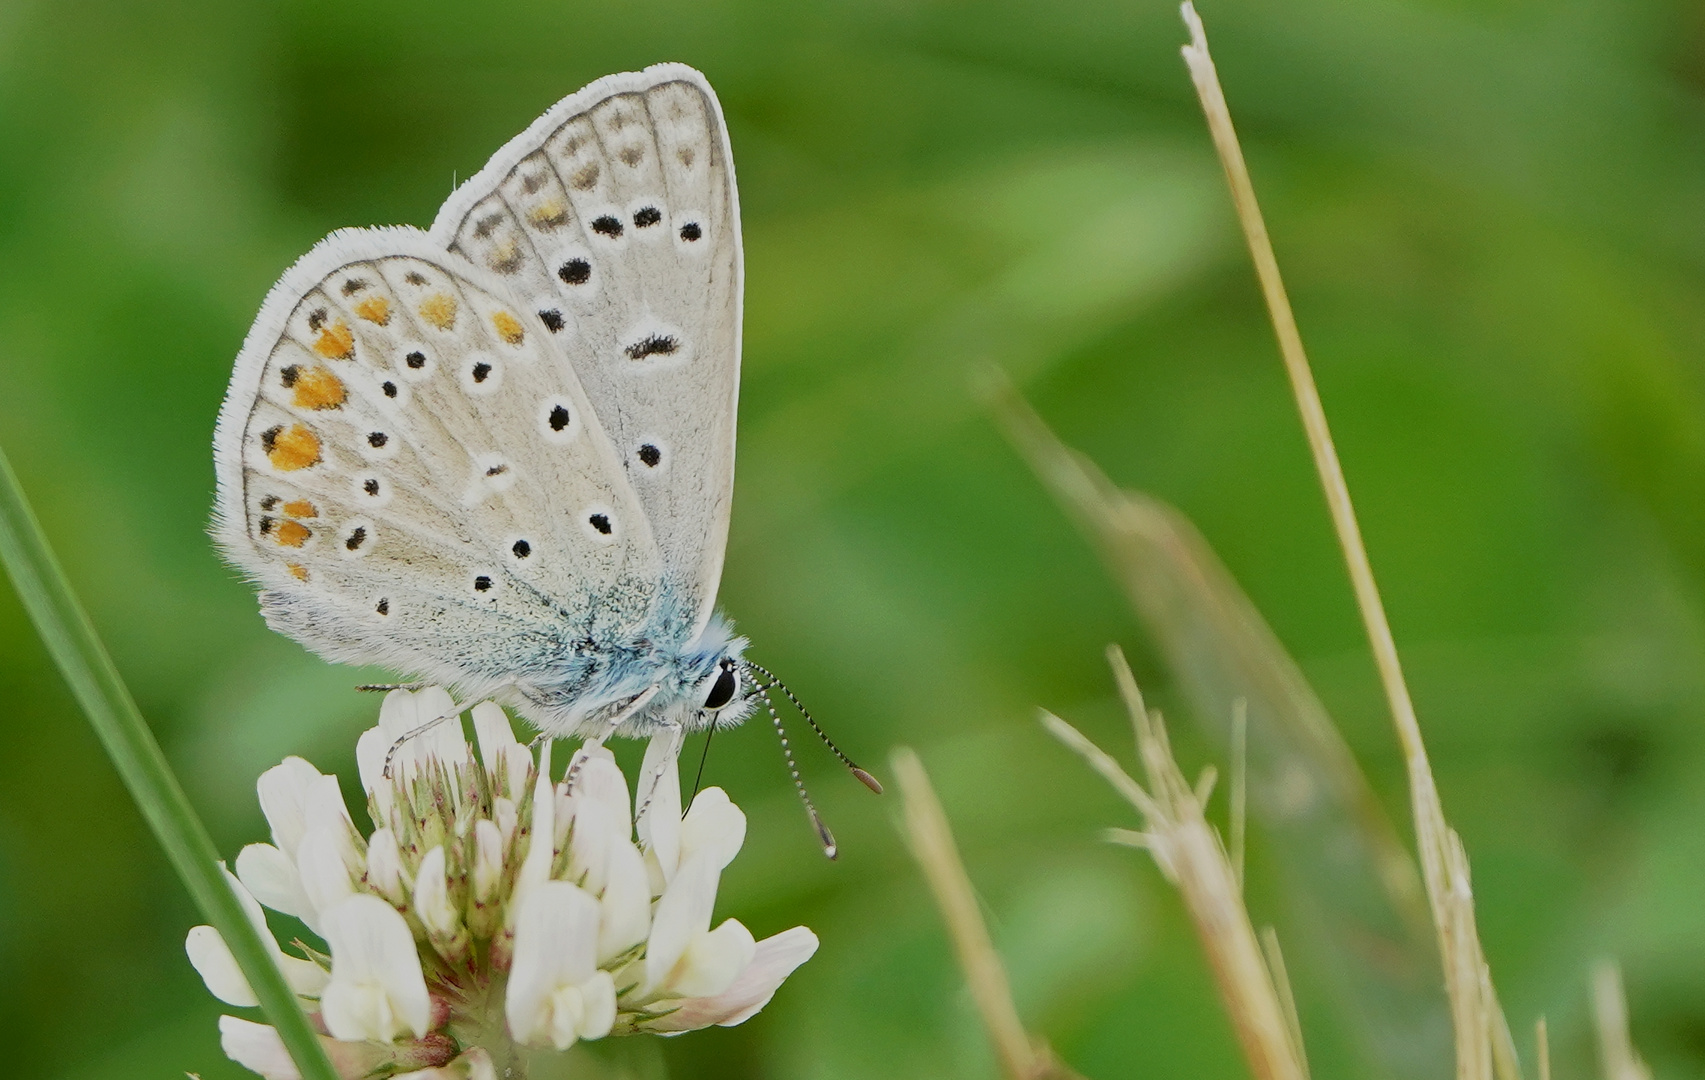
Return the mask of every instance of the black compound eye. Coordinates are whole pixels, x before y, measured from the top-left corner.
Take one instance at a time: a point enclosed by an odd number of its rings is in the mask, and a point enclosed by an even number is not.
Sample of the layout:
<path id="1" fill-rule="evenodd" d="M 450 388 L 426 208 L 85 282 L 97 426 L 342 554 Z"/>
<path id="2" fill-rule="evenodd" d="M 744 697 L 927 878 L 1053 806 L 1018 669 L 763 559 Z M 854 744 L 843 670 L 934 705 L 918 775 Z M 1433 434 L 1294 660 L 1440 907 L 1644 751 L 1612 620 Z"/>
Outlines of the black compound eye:
<path id="1" fill-rule="evenodd" d="M 734 663 L 726 659 L 721 662 L 721 671 L 708 693 L 703 706 L 707 710 L 715 710 L 726 706 L 734 697 L 738 689 L 739 681 Z"/>

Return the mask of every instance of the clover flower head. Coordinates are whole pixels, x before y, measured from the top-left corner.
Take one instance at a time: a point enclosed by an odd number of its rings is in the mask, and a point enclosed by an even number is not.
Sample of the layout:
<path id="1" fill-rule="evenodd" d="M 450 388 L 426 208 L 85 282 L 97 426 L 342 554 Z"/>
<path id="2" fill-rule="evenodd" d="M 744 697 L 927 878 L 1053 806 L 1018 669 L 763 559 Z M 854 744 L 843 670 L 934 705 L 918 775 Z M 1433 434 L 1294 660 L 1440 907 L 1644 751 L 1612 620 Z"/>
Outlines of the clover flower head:
<path id="1" fill-rule="evenodd" d="M 761 1009 L 789 974 L 814 953 L 818 939 L 801 926 L 759 941 L 734 918 L 710 925 L 719 876 L 743 844 L 746 818 L 718 787 L 700 791 L 683 817 L 676 765 L 680 737 L 660 734 L 648 746 L 634 801 L 612 754 L 598 746 L 577 750 L 563 782 L 552 782 L 548 741 L 537 756 L 517 741 L 503 709 L 487 701 L 472 710 L 478 753 L 463 739 L 459 725 L 444 722 L 400 745 L 386 776 L 385 760 L 399 736 L 454 708 L 447 691 L 390 691 L 378 720 L 357 742 L 357 759 L 373 829 L 364 837 L 345 806 L 336 780 L 295 756 L 262 774 L 256 787 L 273 839 L 243 848 L 230 882 L 265 940 L 271 941 L 263 907 L 298 918 L 324 941 L 324 951 L 298 943 L 299 957 L 273 946 L 274 958 L 313 1019 L 340 1077 L 401 1076 L 432 1080 L 519 1075 L 519 1048 L 566 1050 L 577 1041 L 640 1033 L 669 1034 L 740 1023 Z M 298 1075 L 272 1027 L 226 1015 L 219 1025 L 226 1055 L 265 1078 L 292 1078 Z M 257 1003 L 218 931 L 199 925 L 189 932 L 185 950 L 213 995 L 234 1007 Z"/>

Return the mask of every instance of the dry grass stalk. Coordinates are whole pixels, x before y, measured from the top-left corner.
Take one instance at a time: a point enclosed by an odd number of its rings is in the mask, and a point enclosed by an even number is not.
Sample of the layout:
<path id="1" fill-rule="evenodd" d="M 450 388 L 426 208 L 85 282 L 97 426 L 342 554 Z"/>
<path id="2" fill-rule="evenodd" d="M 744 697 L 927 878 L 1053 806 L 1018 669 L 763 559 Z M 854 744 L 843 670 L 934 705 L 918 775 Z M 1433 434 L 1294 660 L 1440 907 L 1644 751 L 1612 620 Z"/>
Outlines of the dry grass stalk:
<path id="1" fill-rule="evenodd" d="M 1023 1028 L 1011 996 L 1009 980 L 991 940 L 943 810 L 918 756 L 903 746 L 892 753 L 891 764 L 903 801 L 906 839 L 941 910 L 973 998 L 1005 1075 L 1011 1080 L 1082 1080 L 1058 1061 L 1044 1043 L 1031 1037 Z"/>
<path id="2" fill-rule="evenodd" d="M 1148 625 L 1195 716 L 1212 736 L 1216 719 L 1228 716 L 1233 802 L 1247 801 L 1263 822 L 1265 840 L 1302 903 L 1300 911 L 1311 929 L 1311 965 L 1340 977 L 1340 1001 L 1389 1075 L 1414 1078 L 1437 1075 L 1435 1037 L 1445 1010 L 1433 927 L 1417 868 L 1333 722 L 1280 641 L 1195 527 L 1176 509 L 1140 492 L 1120 490 L 1083 455 L 1065 446 L 998 371 L 984 372 L 982 392 L 1010 440 L 1095 546 L 1139 617 Z M 1241 868 L 1240 804 L 1232 815 L 1231 848 L 1235 867 Z"/>
<path id="3" fill-rule="evenodd" d="M 1113 646 L 1108 656 L 1131 716 L 1147 788 L 1134 779 L 1112 758 L 1065 721 L 1044 711 L 1041 720 L 1050 733 L 1081 755 L 1143 816 L 1144 831 L 1112 830 L 1109 839 L 1147 849 L 1168 881 L 1178 888 L 1200 939 L 1225 1006 L 1256 1080 L 1306 1080 L 1308 1072 L 1289 988 L 1275 944 L 1268 960 L 1244 904 L 1237 871 L 1216 830 L 1207 822 L 1198 788 L 1191 787 L 1174 759 L 1161 717 L 1148 711 L 1123 655 Z"/>
<path id="4" fill-rule="evenodd" d="M 1652 1080 L 1652 1073 L 1633 1047 L 1629 1033 L 1627 1005 L 1619 967 L 1612 961 L 1601 961 L 1594 969 L 1592 981 L 1594 1016 L 1603 1080 Z"/>
<path id="5" fill-rule="evenodd" d="M 1477 934 L 1467 856 L 1459 837 L 1448 826 L 1436 791 L 1415 711 L 1321 402 L 1207 44 L 1203 25 L 1188 1 L 1181 8 L 1193 40 L 1182 51 L 1197 88 L 1261 284 L 1388 701 L 1409 771 L 1413 812 L 1423 874 L 1443 963 L 1455 1034 L 1458 1080 L 1519 1078 L 1520 1072 L 1508 1026 L 1497 1000 Z"/>

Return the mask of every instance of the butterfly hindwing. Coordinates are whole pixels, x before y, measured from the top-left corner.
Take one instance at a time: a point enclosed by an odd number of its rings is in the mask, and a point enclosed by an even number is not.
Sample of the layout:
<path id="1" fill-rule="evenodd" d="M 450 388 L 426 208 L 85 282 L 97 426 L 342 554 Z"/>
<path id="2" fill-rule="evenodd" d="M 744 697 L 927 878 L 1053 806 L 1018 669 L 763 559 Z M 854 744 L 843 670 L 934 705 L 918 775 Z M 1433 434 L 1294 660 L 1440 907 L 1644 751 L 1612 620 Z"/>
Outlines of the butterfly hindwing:
<path id="1" fill-rule="evenodd" d="M 524 674 L 529 657 L 540 663 L 598 628 L 639 624 L 654 603 L 661 562 L 643 509 L 587 396 L 536 313 L 512 299 L 504 284 L 412 229 L 346 230 L 324 240 L 274 287 L 243 348 L 219 425 L 217 535 L 228 556 L 264 586 L 263 604 L 273 624 L 334 659 L 381 663 L 466 684 Z M 497 656 L 509 670 L 486 670 Z"/>
<path id="2" fill-rule="evenodd" d="M 600 80 L 555 106 L 502 150 L 445 204 L 432 231 L 435 240 L 497 276 L 551 333 L 585 390 L 649 519 L 670 587 L 680 590 L 702 627 L 709 618 L 722 566 L 731 504 L 740 341 L 742 262 L 735 180 L 720 106 L 701 74 L 672 63 Z"/>

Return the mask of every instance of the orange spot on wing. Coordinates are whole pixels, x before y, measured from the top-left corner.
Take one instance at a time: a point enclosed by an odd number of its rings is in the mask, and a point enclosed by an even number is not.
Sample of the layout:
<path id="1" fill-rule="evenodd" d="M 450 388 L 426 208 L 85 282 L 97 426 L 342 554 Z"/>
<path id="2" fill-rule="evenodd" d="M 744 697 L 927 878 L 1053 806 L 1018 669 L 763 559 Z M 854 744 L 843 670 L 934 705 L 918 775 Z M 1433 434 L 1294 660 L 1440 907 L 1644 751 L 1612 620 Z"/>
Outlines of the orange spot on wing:
<path id="1" fill-rule="evenodd" d="M 390 317 L 389 302 L 382 296 L 370 296 L 354 306 L 354 311 L 359 317 L 382 326 L 388 324 Z"/>
<path id="2" fill-rule="evenodd" d="M 312 348 L 321 355 L 333 359 L 347 359 L 353 355 L 355 346 L 353 333 L 345 321 L 339 318 L 329 326 L 322 328 Z"/>
<path id="3" fill-rule="evenodd" d="M 280 427 L 271 429 L 262 435 L 262 443 L 269 460 L 274 467 L 282 471 L 292 471 L 313 466 L 320 461 L 320 442 L 311 430 L 300 424 L 292 424 L 288 428 Z"/>
<path id="4" fill-rule="evenodd" d="M 309 576 L 307 569 L 299 564 L 287 564 L 287 570 L 300 581 L 307 581 Z"/>
<path id="5" fill-rule="evenodd" d="M 509 312 L 499 310 L 490 317 L 495 328 L 504 341 L 511 345 L 520 345 L 524 339 L 525 334 L 523 326 L 517 318 Z"/>
<path id="6" fill-rule="evenodd" d="M 456 321 L 458 306 L 456 300 L 448 294 L 440 292 L 427 297 L 419 306 L 418 311 L 422 318 L 432 325 L 442 330 L 450 330 Z"/>
<path id="7" fill-rule="evenodd" d="M 298 372 L 292 385 L 294 405 L 299 408 L 322 410 L 340 407 L 346 399 L 346 390 L 340 379 L 324 367 L 315 366 Z"/>
<path id="8" fill-rule="evenodd" d="M 272 531 L 274 537 L 281 546 L 300 548 L 311 537 L 312 533 L 310 529 L 296 521 L 287 519 L 277 524 Z"/>
<path id="9" fill-rule="evenodd" d="M 566 223 L 568 219 L 567 208 L 560 199 L 548 198 L 526 212 L 530 223 L 540 229 L 554 229 Z"/>
<path id="10" fill-rule="evenodd" d="M 518 243 L 514 237 L 508 237 L 494 245 L 487 258 L 488 266 L 501 273 L 510 274 L 518 270 L 523 262 L 523 257 Z"/>
<path id="11" fill-rule="evenodd" d="M 284 514 L 296 518 L 313 518 L 317 516 L 317 509 L 313 503 L 305 499 L 297 499 L 283 504 L 281 508 Z"/>

